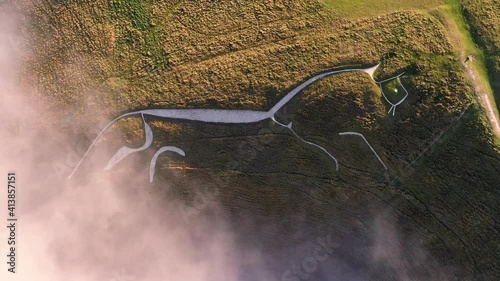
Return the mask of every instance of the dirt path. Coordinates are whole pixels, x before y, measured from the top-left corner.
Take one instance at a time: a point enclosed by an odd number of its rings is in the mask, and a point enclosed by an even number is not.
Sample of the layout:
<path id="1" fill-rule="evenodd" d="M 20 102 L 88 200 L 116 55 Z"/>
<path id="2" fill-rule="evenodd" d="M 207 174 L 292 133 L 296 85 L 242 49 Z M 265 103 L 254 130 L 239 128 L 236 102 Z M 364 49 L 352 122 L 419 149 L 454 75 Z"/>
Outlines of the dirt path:
<path id="1" fill-rule="evenodd" d="M 483 88 L 485 88 L 477 76 L 477 72 L 471 64 L 467 63 L 463 63 L 463 64 L 470 79 L 474 86 L 476 93 L 481 104 L 485 109 L 488 117 L 491 123 L 495 134 L 500 138 L 500 123 L 498 113 L 495 109 L 495 107 L 492 103 L 492 94 L 487 93 L 492 91 L 490 89 L 486 90 Z M 461 54 L 462 61 L 465 61 L 467 57 L 465 54 Z M 487 87 L 490 87 L 489 82 Z"/>
<path id="2" fill-rule="evenodd" d="M 488 118 L 492 126 L 494 134 L 500 139 L 500 121 L 498 112 L 493 97 L 493 92 L 490 84 L 487 78 L 481 77 L 480 68 L 486 69 L 483 62 L 469 57 L 472 54 L 481 52 L 474 45 L 471 35 L 467 32 L 460 29 L 454 16 L 445 13 L 446 25 L 447 31 L 452 44 L 457 51 L 467 76 L 473 85 L 479 101 L 485 110 Z"/>

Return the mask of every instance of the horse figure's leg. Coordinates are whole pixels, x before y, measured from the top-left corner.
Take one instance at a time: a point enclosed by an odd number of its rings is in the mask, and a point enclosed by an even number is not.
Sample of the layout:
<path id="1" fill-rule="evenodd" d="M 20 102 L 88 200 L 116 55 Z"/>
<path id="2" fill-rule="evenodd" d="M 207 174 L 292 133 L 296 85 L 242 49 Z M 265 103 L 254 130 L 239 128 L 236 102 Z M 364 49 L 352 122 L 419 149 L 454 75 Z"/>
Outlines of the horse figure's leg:
<path id="1" fill-rule="evenodd" d="M 356 132 L 343 132 L 338 134 L 342 136 L 348 135 L 352 135 L 361 137 L 371 150 L 378 160 L 383 166 L 385 170 L 388 170 L 387 166 L 385 164 L 381 158 L 370 144 L 363 134 Z"/>
<path id="2" fill-rule="evenodd" d="M 320 145 L 307 141 L 300 136 L 293 130 L 292 126 L 292 122 L 291 122 L 287 125 L 283 124 L 279 122 L 273 117 L 272 120 L 277 124 L 290 130 L 300 141 L 312 146 L 318 148 L 330 157 L 334 162 L 336 167 L 336 171 L 340 170 L 339 169 L 339 165 L 338 161 L 333 155 Z"/>
<path id="3" fill-rule="evenodd" d="M 130 148 L 126 146 L 124 146 L 118 150 L 109 162 L 105 168 L 105 170 L 108 170 L 112 168 L 119 162 L 129 155 L 133 153 L 141 151 L 146 149 L 149 148 L 153 141 L 153 135 L 152 131 L 150 127 L 146 122 L 142 113 L 141 115 L 143 122 L 145 134 L 145 141 L 144 145 L 138 148 Z"/>
<path id="4" fill-rule="evenodd" d="M 153 135 L 152 131 L 150 127 L 147 123 L 144 118 L 144 114 L 141 114 L 142 119 L 145 133 L 145 144 L 138 148 L 132 148 L 124 146 L 119 149 L 108 163 L 105 169 L 106 171 L 112 168 L 122 160 L 131 154 L 144 150 L 150 147 L 153 141 Z M 152 182 L 154 177 L 156 163 L 157 159 L 161 153 L 168 151 L 176 152 L 178 154 L 185 156 L 185 152 L 179 148 L 172 146 L 166 146 L 159 149 L 154 155 L 150 163 L 150 173 L 149 171 L 150 178 L 150 182 Z"/>
<path id="5" fill-rule="evenodd" d="M 161 148 L 154 154 L 154 155 L 150 163 L 150 169 L 149 174 L 150 178 L 150 182 L 153 182 L 155 170 L 157 159 L 161 153 L 168 151 L 171 151 L 183 156 L 185 156 L 185 152 L 181 149 L 173 146 L 166 146 Z"/>

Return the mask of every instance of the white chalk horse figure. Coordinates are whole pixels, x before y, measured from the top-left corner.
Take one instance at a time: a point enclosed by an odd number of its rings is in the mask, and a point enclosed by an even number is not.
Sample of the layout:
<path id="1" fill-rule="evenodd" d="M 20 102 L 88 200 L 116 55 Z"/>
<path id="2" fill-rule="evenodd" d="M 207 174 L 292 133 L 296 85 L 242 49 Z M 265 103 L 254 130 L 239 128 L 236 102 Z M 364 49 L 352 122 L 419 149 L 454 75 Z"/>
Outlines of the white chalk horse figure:
<path id="1" fill-rule="evenodd" d="M 379 85 L 384 82 L 393 79 L 397 79 L 401 83 L 399 79 L 401 75 L 379 82 L 374 80 L 373 75 L 380 64 L 372 67 L 363 69 L 349 69 L 330 71 L 314 76 L 293 89 L 268 111 L 240 110 L 214 109 L 147 109 L 126 113 L 116 118 L 104 127 L 95 139 L 75 168 L 69 176 L 70 179 L 79 167 L 97 141 L 108 128 L 122 118 L 133 116 L 141 116 L 143 122 L 145 134 L 145 144 L 138 148 L 131 148 L 124 146 L 120 148 L 108 163 L 105 169 L 110 169 L 130 154 L 144 150 L 150 147 L 153 141 L 153 134 L 151 129 L 144 118 L 145 115 L 177 120 L 186 120 L 203 122 L 208 123 L 240 124 L 255 123 L 269 119 L 279 125 L 288 129 L 300 140 L 305 143 L 316 147 L 328 155 L 335 162 L 337 172 L 339 165 L 337 159 L 323 147 L 303 139 L 292 129 L 292 123 L 286 124 L 282 124 L 275 119 L 276 113 L 295 96 L 301 92 L 302 90 L 316 81 L 326 77 L 341 73 L 361 71 L 366 73 Z M 169 151 L 185 156 L 185 152 L 180 148 L 172 146 L 164 146 L 155 153 L 150 163 L 150 180 L 152 183 L 154 177 L 156 162 L 160 154 Z M 397 105 L 390 103 L 394 107 Z"/>

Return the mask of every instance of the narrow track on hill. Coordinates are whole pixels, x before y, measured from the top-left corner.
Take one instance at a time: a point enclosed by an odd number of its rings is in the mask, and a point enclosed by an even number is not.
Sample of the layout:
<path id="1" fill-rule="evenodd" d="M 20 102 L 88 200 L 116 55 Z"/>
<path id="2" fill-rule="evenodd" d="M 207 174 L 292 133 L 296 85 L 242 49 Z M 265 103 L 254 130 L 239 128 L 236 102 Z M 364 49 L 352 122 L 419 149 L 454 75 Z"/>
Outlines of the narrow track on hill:
<path id="1" fill-rule="evenodd" d="M 482 77 L 479 69 L 486 69 L 484 62 L 478 59 L 470 60 L 470 49 L 473 48 L 475 52 L 479 53 L 481 52 L 476 46 L 469 31 L 459 29 L 459 24 L 464 25 L 463 20 L 449 11 L 444 13 L 444 17 L 446 22 L 445 26 L 451 42 L 458 54 L 464 68 L 466 76 L 468 77 L 474 88 L 476 94 L 480 103 L 484 109 L 487 116 L 491 124 L 493 131 L 497 138 L 500 138 L 500 120 L 498 111 L 496 109 L 491 86 L 488 77 Z"/>

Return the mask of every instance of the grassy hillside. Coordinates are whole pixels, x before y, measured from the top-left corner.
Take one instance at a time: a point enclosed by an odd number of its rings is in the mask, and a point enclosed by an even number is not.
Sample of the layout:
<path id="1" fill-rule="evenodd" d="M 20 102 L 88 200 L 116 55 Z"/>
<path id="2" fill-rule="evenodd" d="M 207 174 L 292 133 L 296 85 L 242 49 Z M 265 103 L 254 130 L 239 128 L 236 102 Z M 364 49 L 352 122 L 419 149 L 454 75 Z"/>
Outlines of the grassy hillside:
<path id="1" fill-rule="evenodd" d="M 305 139 L 323 145 L 340 160 L 340 171 L 336 173 L 331 159 L 316 149 L 301 142 L 288 131 L 268 121 L 244 126 L 201 124 L 147 118 L 155 133 L 155 147 L 174 144 L 186 151 L 187 157 L 160 157 L 154 188 L 169 202 L 181 198 L 188 206 L 208 186 L 218 190 L 218 199 L 242 238 L 262 246 L 269 260 L 280 260 L 273 253 L 313 239 L 321 233 L 330 233 L 342 246 L 336 254 L 355 268 L 363 268 L 371 280 L 400 280 L 396 269 L 368 261 L 372 248 L 373 218 L 382 210 L 390 210 L 388 217 L 395 219 L 402 233 L 402 262 L 422 280 L 432 280 L 429 276 L 443 268 L 450 268 L 455 280 L 494 280 L 500 273 L 499 210 L 500 154 L 458 57 L 454 51 L 442 23 L 424 9 L 441 5 L 440 1 L 398 2 L 395 7 L 386 2 L 350 1 L 211 1 L 207 0 L 169 1 L 69 1 L 57 4 L 38 0 L 21 7 L 25 14 L 23 29 L 30 41 L 31 49 L 23 67 L 25 85 L 36 87 L 37 92 L 28 92 L 33 98 L 44 102 L 51 122 L 58 124 L 64 134 L 93 138 L 89 133 L 96 122 L 139 108 L 184 108 L 269 109 L 290 89 L 312 75 L 334 68 L 370 66 L 382 62 L 375 79 L 381 80 L 405 72 L 401 79 L 410 94 L 392 117 L 378 87 L 365 73 L 350 73 L 331 77 L 313 84 L 278 114 L 278 120 L 287 123 L 291 121 L 296 132 Z M 104 141 L 115 150 L 125 143 L 140 144 L 143 132 L 137 119 L 121 122 Z M 148 182 L 146 167 L 153 153 L 153 149 L 136 156 L 145 164 L 133 168 L 127 160 L 110 173 L 117 176 L 134 172 Z M 389 168 L 386 172 L 362 140 L 351 136 L 338 136 L 343 131 L 362 132 Z M 440 266 L 433 264 L 412 247 L 422 243 Z M 80 176 L 101 175 L 100 164 L 94 173 L 84 173 L 94 167 L 86 162 Z M 329 276 L 318 270 L 316 280 L 328 280 Z M 208 207 L 198 213 L 215 212 Z"/>

